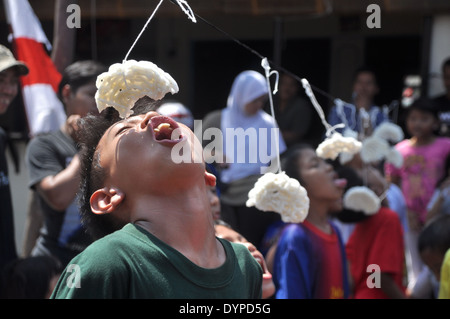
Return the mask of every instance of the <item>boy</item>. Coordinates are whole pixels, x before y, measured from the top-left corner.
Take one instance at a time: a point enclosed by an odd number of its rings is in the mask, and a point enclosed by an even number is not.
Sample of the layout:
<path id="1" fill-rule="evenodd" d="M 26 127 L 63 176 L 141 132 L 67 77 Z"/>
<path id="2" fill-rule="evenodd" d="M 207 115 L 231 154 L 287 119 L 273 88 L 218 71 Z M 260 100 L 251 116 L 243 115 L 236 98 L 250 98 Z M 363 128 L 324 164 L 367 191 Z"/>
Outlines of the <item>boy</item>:
<path id="1" fill-rule="evenodd" d="M 214 228 L 206 187 L 215 185 L 215 177 L 205 171 L 205 163 L 193 158 L 196 154 L 192 151 L 190 163 L 175 164 L 172 158 L 173 147 L 184 142 L 192 149 L 202 146 L 189 128 L 155 112 L 149 112 L 118 121 L 117 113 L 108 108 L 98 117 L 86 117 L 83 122 L 83 144 L 80 159 L 82 166 L 82 183 L 81 210 L 84 222 L 95 237 L 101 237 L 70 262 L 78 268 L 78 277 L 67 271 L 61 277 L 51 298 L 261 298 L 262 269 L 245 246 L 231 243 L 215 237 Z M 172 139 L 169 130 L 181 130 L 179 138 Z M 141 99 L 136 103 L 146 107 L 150 106 L 149 99 Z M 158 132 L 160 125 L 167 127 Z M 134 114 L 139 114 L 137 105 Z"/>
<path id="2" fill-rule="evenodd" d="M 426 267 L 423 267 L 412 292 L 412 297 L 417 298 L 437 298 L 438 296 L 441 277 L 441 272 L 446 252 L 450 249 L 450 215 L 446 214 L 441 214 L 430 220 L 419 234 L 418 243 L 418 249 L 421 259 Z"/>
<path id="3" fill-rule="evenodd" d="M 29 186 L 35 193 L 39 207 L 42 209 L 43 223 L 39 236 L 31 252 L 32 256 L 50 255 L 58 258 L 64 266 L 91 242 L 91 238 L 85 235 L 79 219 L 79 213 L 76 203 L 76 194 L 79 187 L 79 170 L 77 126 L 77 120 L 89 113 L 98 113 L 94 97 L 96 90 L 95 81 L 98 75 L 106 70 L 106 66 L 94 61 L 87 60 L 73 63 L 64 70 L 62 79 L 59 85 L 59 97 L 63 103 L 67 118 L 60 130 L 37 136 L 28 144 L 26 158 L 29 171 Z"/>
<path id="4" fill-rule="evenodd" d="M 353 91 L 352 96 L 353 104 L 337 105 L 333 106 L 330 112 L 328 122 L 333 126 L 337 124 L 344 123 L 348 129 L 358 132 L 361 137 L 367 136 L 371 135 L 374 129 L 383 122 L 384 122 L 389 120 L 387 112 L 381 108 L 375 105 L 374 99 L 379 92 L 379 87 L 377 83 L 377 79 L 374 71 L 367 67 L 360 67 L 355 73 L 353 85 Z M 343 129 L 339 128 L 339 132 L 343 131 Z"/>

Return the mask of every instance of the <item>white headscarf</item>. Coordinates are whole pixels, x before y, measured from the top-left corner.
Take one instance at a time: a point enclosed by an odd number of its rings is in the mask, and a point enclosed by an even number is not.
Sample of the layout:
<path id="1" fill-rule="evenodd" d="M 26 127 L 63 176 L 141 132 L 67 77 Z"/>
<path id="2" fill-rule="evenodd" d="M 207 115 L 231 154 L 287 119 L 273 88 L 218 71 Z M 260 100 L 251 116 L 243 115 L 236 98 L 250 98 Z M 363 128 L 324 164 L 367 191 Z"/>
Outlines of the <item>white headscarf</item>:
<path id="1" fill-rule="evenodd" d="M 227 169 L 223 170 L 221 177 L 222 181 L 227 183 L 252 175 L 257 175 L 261 173 L 261 167 L 270 164 L 261 162 L 261 160 L 265 161 L 265 157 L 269 157 L 272 159 L 276 157 L 275 133 L 273 128 L 278 127 L 275 120 L 263 110 L 259 110 L 256 114 L 250 116 L 246 114 L 244 108 L 246 104 L 264 95 L 269 94 L 265 77 L 261 74 L 255 71 L 248 70 L 241 73 L 234 80 L 227 102 L 227 107 L 222 110 L 221 122 L 221 126 L 224 142 L 224 154 L 232 161 Z M 245 131 L 251 129 L 256 132 L 257 138 L 257 143 L 250 143 L 249 138 L 245 138 L 245 149 L 241 148 L 240 149 L 236 137 L 234 141 L 227 139 L 227 129 L 232 129 L 234 132 L 237 128 L 241 128 Z M 279 137 L 279 148 L 281 154 L 286 148 L 285 144 L 280 132 Z M 245 152 L 245 163 L 238 163 L 238 152 Z M 266 134 L 260 134 L 259 128 L 266 129 Z M 267 148 L 261 150 L 259 146 L 266 144 Z M 256 157 L 256 163 L 251 161 L 251 156 Z M 227 150 L 233 150 L 233 154 L 227 153 Z"/>

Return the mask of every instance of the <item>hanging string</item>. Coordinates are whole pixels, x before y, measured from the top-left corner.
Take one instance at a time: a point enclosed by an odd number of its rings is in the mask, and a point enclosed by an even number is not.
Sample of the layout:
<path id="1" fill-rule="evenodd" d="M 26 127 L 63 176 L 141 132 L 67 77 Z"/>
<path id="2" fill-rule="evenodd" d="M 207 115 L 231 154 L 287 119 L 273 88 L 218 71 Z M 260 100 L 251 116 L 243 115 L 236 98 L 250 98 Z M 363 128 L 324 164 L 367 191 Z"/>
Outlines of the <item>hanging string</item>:
<path id="1" fill-rule="evenodd" d="M 242 42 L 238 39 L 225 31 L 194 12 L 193 13 L 197 19 L 203 22 L 224 35 L 229 38 L 236 43 L 261 59 L 267 59 L 268 62 L 273 68 L 283 72 L 289 75 L 295 79 L 300 83 L 301 83 L 302 78 L 281 66 L 266 58 L 260 53 L 246 44 Z M 331 95 L 327 92 L 313 85 L 310 86 L 317 92 L 326 97 L 332 101 L 334 101 L 336 98 Z M 169 0 L 173 3 L 179 5 L 175 2 L 179 0 Z"/>
<path id="2" fill-rule="evenodd" d="M 313 92 L 309 83 L 306 79 L 301 79 L 301 82 L 305 91 L 307 95 L 310 99 L 320 118 L 322 122 L 322 123 L 326 129 L 326 136 L 329 137 L 336 131 L 336 128 L 342 128 L 346 125 L 342 123 L 332 126 L 326 121 L 326 118 L 324 113 Z"/>
<path id="3" fill-rule="evenodd" d="M 188 17 L 191 21 L 195 23 L 197 22 L 195 17 L 194 13 L 187 2 L 188 1 L 182 0 L 175 0 L 178 5 L 181 9 Z M 175 1 L 170 0 L 173 2 Z"/>
<path id="4" fill-rule="evenodd" d="M 92 60 L 96 60 L 98 59 L 97 48 L 97 42 L 96 21 L 96 0 L 91 0 L 91 5 L 90 10 L 91 20 L 90 25 L 91 23 L 91 50 Z"/>
<path id="5" fill-rule="evenodd" d="M 160 0 L 160 1 L 156 7 L 151 15 L 146 22 L 144 26 L 133 43 L 126 55 L 123 61 L 124 62 L 127 60 L 129 55 L 136 44 L 144 32 L 150 22 L 153 18 L 156 13 L 163 2 L 165 0 Z M 173 3 L 177 4 L 181 9 L 188 17 L 191 21 L 195 23 L 197 22 L 194 13 L 190 7 L 186 0 L 169 0 Z"/>
<path id="6" fill-rule="evenodd" d="M 163 2 L 165 0 L 160 0 L 160 1 L 155 9 L 151 15 L 146 22 L 144 26 L 140 32 L 130 48 L 127 53 L 125 57 L 123 62 L 125 62 L 128 58 L 129 55 L 140 38 L 150 22 L 153 18 L 155 14 Z"/>
<path id="7" fill-rule="evenodd" d="M 270 76 L 274 74 L 276 75 L 275 87 L 273 93 L 274 94 L 276 94 L 278 90 L 279 74 L 276 70 L 270 71 L 270 66 L 268 61 L 267 58 L 263 58 L 261 64 L 265 71 L 265 73 L 266 81 L 269 93 L 269 99 L 271 114 L 273 119 L 274 127 L 275 129 L 276 127 L 275 122 L 275 116 L 273 102 L 272 94 L 271 93 Z M 278 136 L 276 136 L 275 141 L 275 148 L 277 157 L 277 172 L 280 173 L 281 171 L 281 163 L 279 151 L 279 140 Z"/>

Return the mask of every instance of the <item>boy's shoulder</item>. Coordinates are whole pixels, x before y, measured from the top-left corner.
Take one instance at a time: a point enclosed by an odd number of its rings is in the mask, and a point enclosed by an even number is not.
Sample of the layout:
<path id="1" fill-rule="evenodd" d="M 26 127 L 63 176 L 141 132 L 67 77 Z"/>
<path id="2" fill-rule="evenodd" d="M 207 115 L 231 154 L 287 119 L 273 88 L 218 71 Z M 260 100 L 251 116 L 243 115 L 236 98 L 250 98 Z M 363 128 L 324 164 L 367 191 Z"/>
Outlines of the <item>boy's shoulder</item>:
<path id="1" fill-rule="evenodd" d="M 412 148 L 411 143 L 409 139 L 405 139 L 401 141 L 396 144 L 395 147 L 396 148 L 399 150 L 406 148 Z"/>
<path id="2" fill-rule="evenodd" d="M 285 245 L 287 249 L 292 249 L 296 247 L 302 247 L 306 249 L 310 247 L 311 238 L 310 237 L 310 233 L 303 223 L 295 224 L 297 223 L 293 223 L 285 226 L 281 234 L 279 244 L 277 245 Z"/>
<path id="3" fill-rule="evenodd" d="M 245 245 L 238 243 L 234 243 L 224 239 L 218 238 L 224 246 L 225 250 L 228 254 L 231 250 L 235 256 L 231 256 L 227 255 L 227 258 L 231 258 L 231 262 L 233 263 L 235 259 L 240 266 L 247 269 L 247 270 L 251 269 L 256 272 L 262 275 L 262 271 L 261 267 L 254 257 L 253 257 L 248 249 Z"/>
<path id="4" fill-rule="evenodd" d="M 401 229 L 401 222 L 399 217 L 397 213 L 387 207 L 381 207 L 377 214 L 373 215 L 371 219 L 376 220 L 377 228 L 384 227 L 382 228 L 393 229 Z"/>
<path id="5" fill-rule="evenodd" d="M 117 265 L 117 260 L 118 255 L 120 255 L 122 251 L 127 250 L 127 246 L 130 246 L 129 234 L 122 228 L 97 240 L 92 243 L 72 260 L 72 263 L 85 263 L 100 266 L 101 264 L 105 264 L 111 267 L 111 262 L 114 261 L 113 265 Z"/>

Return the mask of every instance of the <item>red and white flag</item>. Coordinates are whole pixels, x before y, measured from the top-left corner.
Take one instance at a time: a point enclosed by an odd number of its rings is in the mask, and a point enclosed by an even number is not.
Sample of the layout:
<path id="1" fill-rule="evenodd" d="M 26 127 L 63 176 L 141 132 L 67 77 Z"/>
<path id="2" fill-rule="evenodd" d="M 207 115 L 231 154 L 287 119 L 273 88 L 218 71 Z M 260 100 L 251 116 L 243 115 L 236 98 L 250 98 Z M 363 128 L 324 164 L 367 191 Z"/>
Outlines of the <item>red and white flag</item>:
<path id="1" fill-rule="evenodd" d="M 31 137 L 39 133 L 53 131 L 59 129 L 66 118 L 62 103 L 58 98 L 56 93 L 61 79 L 61 75 L 56 68 L 44 47 L 44 43 L 49 51 L 51 49 L 51 45 L 46 36 L 39 21 L 32 8 L 27 0 L 4 0 L 5 9 L 8 22 L 12 30 L 13 45 L 15 53 L 17 59 L 26 63 L 29 69 L 29 74 L 21 78 L 23 96 Z"/>

